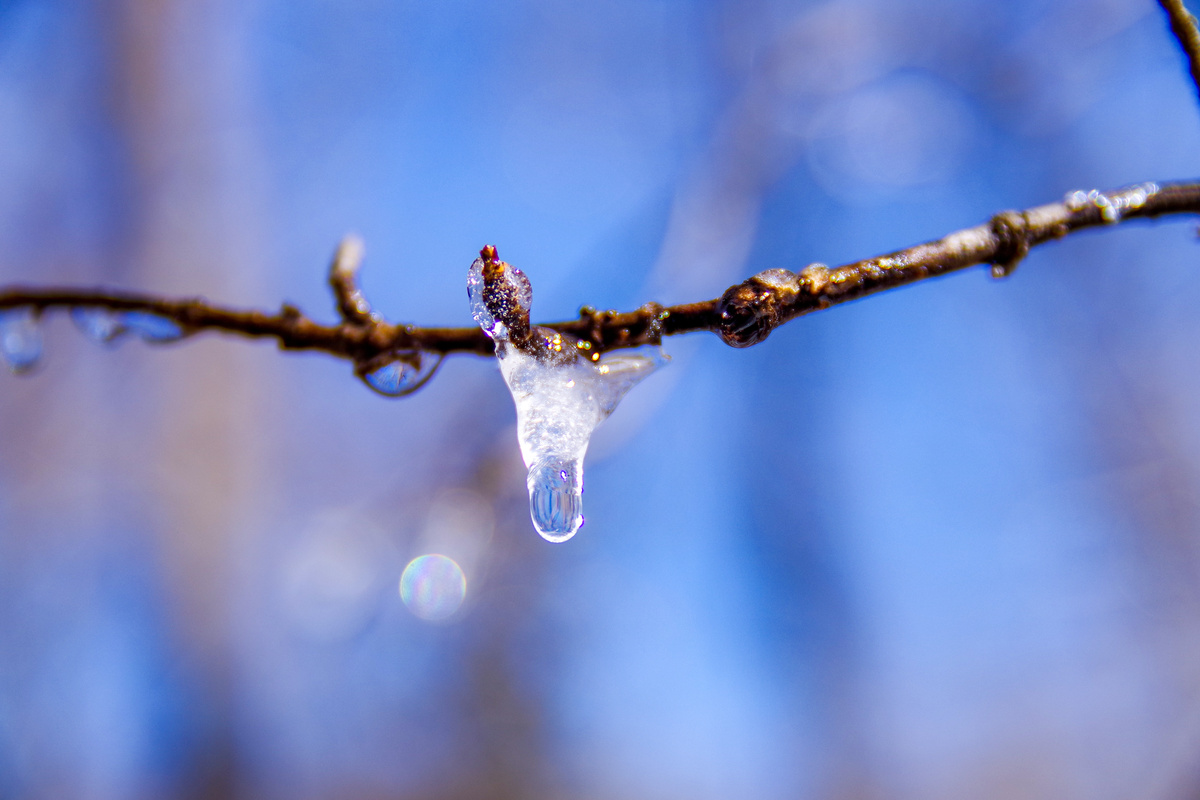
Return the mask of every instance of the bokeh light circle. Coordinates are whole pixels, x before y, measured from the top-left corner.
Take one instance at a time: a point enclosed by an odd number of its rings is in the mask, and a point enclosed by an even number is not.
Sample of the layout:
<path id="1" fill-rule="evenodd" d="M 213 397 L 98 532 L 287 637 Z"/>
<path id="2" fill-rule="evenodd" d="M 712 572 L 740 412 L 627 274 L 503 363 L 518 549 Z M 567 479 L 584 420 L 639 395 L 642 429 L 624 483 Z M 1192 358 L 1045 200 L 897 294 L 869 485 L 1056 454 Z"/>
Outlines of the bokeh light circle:
<path id="1" fill-rule="evenodd" d="M 466 593 L 466 578 L 461 568 L 452 558 L 438 554 L 428 554 L 414 558 L 405 568 L 400 579 L 400 594 L 404 603 L 415 616 L 428 621 L 440 621 L 449 618 L 460 608 Z"/>

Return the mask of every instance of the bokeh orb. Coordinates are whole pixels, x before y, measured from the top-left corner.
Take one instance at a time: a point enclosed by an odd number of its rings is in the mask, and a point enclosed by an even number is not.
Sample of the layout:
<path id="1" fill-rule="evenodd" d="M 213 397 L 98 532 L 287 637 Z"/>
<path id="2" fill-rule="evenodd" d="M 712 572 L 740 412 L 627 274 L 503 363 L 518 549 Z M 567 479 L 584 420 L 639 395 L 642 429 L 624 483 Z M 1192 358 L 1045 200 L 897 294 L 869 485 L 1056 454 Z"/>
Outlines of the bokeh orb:
<path id="1" fill-rule="evenodd" d="M 466 578 L 460 566 L 451 558 L 438 554 L 428 554 L 414 558 L 405 568 L 400 579 L 400 596 L 410 611 L 419 618 L 429 621 L 441 621 L 453 616 L 460 607 L 466 595 Z"/>

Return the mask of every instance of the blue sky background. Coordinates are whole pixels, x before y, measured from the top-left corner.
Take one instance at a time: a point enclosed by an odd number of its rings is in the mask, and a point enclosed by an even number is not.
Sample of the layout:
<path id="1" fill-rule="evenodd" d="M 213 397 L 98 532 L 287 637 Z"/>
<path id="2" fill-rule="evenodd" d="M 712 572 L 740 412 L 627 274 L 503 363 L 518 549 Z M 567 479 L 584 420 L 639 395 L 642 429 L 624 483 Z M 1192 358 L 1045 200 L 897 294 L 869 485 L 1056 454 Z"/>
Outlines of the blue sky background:
<path id="1" fill-rule="evenodd" d="M 1200 312 L 1195 223 L 1179 220 L 1081 235 L 1036 250 L 1009 281 L 993 282 L 982 268 L 800 319 L 744 352 L 703 334 L 667 341 L 673 364 L 638 387 L 597 433 L 586 462 L 585 527 L 568 544 L 545 544 L 529 525 L 512 405 L 493 362 L 457 356 L 415 397 L 389 402 L 360 385 L 345 362 L 207 335 L 176 346 L 96 348 L 60 316 L 45 320 L 46 363 L 29 379 L 0 375 L 0 796 L 74 798 L 1114 798 L 1192 797 L 1200 785 Z M 536 319 L 571 318 L 582 304 L 620 308 L 706 299 L 761 269 L 850 261 L 907 246 L 1076 190 L 1193 176 L 1200 161 L 1200 111 L 1160 9 L 1150 0 L 989 3 L 978 0 L 480 2 L 174 2 L 0 2 L 0 283 L 108 285 L 266 308 L 293 301 L 319 319 L 333 319 L 323 271 L 341 235 L 354 230 L 366 240 L 365 291 L 389 320 L 466 325 L 465 270 L 485 243 L 531 277 Z M 396 590 L 406 562 L 433 551 L 453 556 L 467 575 L 466 603 L 437 625 L 409 613 Z"/>

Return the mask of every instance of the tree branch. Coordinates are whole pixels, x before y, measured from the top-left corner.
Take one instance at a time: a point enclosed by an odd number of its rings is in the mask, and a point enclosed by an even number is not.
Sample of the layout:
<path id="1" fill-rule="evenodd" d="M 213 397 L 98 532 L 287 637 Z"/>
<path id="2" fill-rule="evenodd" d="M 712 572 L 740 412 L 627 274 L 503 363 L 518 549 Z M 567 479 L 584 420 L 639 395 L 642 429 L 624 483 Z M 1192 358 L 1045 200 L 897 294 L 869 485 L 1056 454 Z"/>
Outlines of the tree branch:
<path id="1" fill-rule="evenodd" d="M 1181 0 L 1159 0 L 1160 5 L 1168 15 L 1171 31 L 1186 54 L 1193 83 L 1200 98 L 1200 31 L 1197 27 L 1197 19 L 1189 13 Z"/>
<path id="2" fill-rule="evenodd" d="M 994 277 L 1008 276 L 1031 248 L 1080 230 L 1169 215 L 1200 213 L 1200 181 L 1165 184 L 1142 184 L 1110 192 L 1071 192 L 1063 201 L 1026 210 L 1000 212 L 987 223 L 950 234 L 942 239 L 834 268 L 815 263 L 796 273 L 781 269 L 768 270 L 728 289 L 720 299 L 669 307 L 650 304 L 631 312 L 600 311 L 584 306 L 578 319 L 545 325 L 589 343 L 599 352 L 660 342 L 661 337 L 703 331 L 717 332 L 731 346 L 746 347 L 762 341 L 773 329 L 797 317 L 855 299 L 978 264 L 991 264 Z M 362 247 L 355 238 L 341 244 L 331 266 L 329 280 L 343 321 L 333 326 L 317 323 L 289 304 L 276 313 L 225 308 L 200 299 L 174 299 L 102 289 L 86 290 L 13 286 L 0 288 L 0 311 L 27 308 L 38 314 L 54 308 L 89 308 L 153 314 L 174 321 L 187 336 L 211 330 L 251 337 L 275 338 L 283 349 L 318 351 L 353 360 L 360 375 L 392 360 L 419 363 L 421 354 L 469 353 L 492 356 L 494 345 L 479 328 L 433 328 L 389 323 L 371 309 L 356 282 Z"/>
<path id="3" fill-rule="evenodd" d="M 376 317 L 369 304 L 357 284 L 357 275 L 360 268 L 364 252 L 364 245 L 359 237 L 351 235 L 344 238 L 337 249 L 330 269 L 329 283 L 335 297 L 340 315 L 344 321 L 353 324 L 367 324 Z"/>

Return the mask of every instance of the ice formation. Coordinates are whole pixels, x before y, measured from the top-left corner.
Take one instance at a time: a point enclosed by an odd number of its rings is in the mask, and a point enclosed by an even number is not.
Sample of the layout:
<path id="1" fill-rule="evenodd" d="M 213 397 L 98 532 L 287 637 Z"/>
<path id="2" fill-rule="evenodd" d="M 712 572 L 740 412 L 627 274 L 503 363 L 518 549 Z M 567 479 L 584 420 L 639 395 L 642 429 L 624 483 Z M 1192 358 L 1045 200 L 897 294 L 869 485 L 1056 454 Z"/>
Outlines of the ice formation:
<path id="1" fill-rule="evenodd" d="M 496 259 L 494 248 L 485 248 L 471 267 L 468 278 L 468 294 L 474 319 L 495 343 L 500 369 L 516 405 L 520 449 L 526 466 L 531 517 L 537 532 L 552 543 L 572 538 L 584 521 L 582 509 L 583 472 L 582 464 L 593 429 L 611 413 L 628 390 L 669 360 L 654 346 L 592 358 L 581 353 L 588 346 L 549 328 L 529 326 L 529 309 L 532 297 L 531 285 L 523 273 Z"/>
<path id="2" fill-rule="evenodd" d="M 1131 186 L 1110 195 L 1093 189 L 1089 191 L 1078 190 L 1067 193 L 1064 200 L 1069 209 L 1076 211 L 1091 205 L 1100 210 L 1103 220 L 1110 224 L 1119 222 L 1128 211 L 1141 209 L 1149 199 L 1161 190 L 1157 183 L 1150 182 Z"/>

